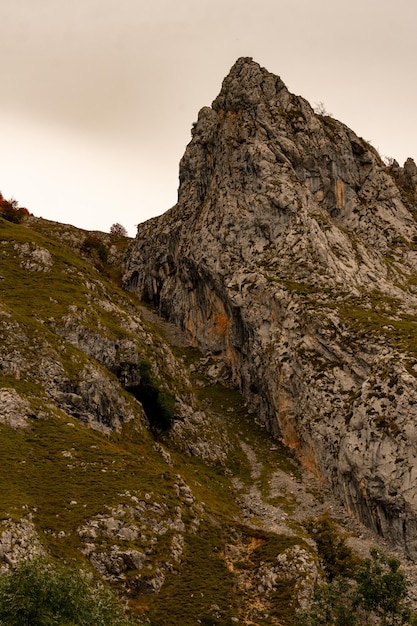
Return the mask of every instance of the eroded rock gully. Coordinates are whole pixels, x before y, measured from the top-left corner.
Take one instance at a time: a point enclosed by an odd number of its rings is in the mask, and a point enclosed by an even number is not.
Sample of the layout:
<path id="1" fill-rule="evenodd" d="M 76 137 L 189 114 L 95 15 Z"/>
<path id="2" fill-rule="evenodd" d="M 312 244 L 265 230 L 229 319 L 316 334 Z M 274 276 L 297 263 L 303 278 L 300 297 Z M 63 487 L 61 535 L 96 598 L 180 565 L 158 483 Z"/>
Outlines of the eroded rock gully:
<path id="1" fill-rule="evenodd" d="M 190 333 L 194 343 L 207 353 L 222 355 L 231 379 L 274 436 L 293 448 L 306 467 L 328 483 L 350 512 L 394 544 L 401 545 L 410 557 L 417 559 L 417 422 L 415 322 L 417 250 L 415 164 L 409 159 L 404 168 L 385 165 L 374 148 L 336 119 L 316 114 L 306 101 L 290 93 L 282 81 L 246 57 L 236 62 L 212 106 L 201 109 L 181 164 L 178 204 L 162 216 L 142 224 L 126 258 L 125 286 L 155 305 L 161 314 Z"/>

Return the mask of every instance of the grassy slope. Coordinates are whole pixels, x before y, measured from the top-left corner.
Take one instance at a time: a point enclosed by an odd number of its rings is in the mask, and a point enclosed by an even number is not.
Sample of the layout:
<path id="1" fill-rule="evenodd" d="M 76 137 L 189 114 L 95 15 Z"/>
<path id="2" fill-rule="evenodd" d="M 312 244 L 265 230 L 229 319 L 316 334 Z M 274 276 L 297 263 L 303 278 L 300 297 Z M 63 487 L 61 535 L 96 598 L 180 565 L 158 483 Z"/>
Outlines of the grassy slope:
<path id="1" fill-rule="evenodd" d="M 241 566 L 256 572 L 261 562 L 273 563 L 278 553 L 298 539 L 277 538 L 273 533 L 255 531 L 238 522 L 239 509 L 234 497 L 230 477 L 236 475 L 250 484 L 250 467 L 235 438 L 236 432 L 265 451 L 269 446 L 265 436 L 247 415 L 239 394 L 199 379 L 197 388 L 200 403 L 210 403 L 214 414 L 223 418 L 222 423 L 235 445 L 228 460 L 229 467 L 210 467 L 197 458 L 185 456 L 171 448 L 174 467 L 169 467 L 155 447 L 153 438 L 143 424 L 140 407 L 126 395 L 126 400 L 137 419 L 123 426 L 122 432 L 107 435 L 94 431 L 67 415 L 49 399 L 37 378 L 35 365 L 42 367 L 39 353 L 40 347 L 60 362 L 68 378 L 74 377 L 88 357 L 64 341 L 54 330 L 56 322 L 74 305 L 83 312 L 85 324 L 95 328 L 100 323 L 111 336 L 126 336 L 127 331 L 119 327 L 115 318 L 96 305 L 97 292 L 128 310 L 137 307 L 134 299 L 122 292 L 110 279 L 114 269 L 102 267 L 100 274 L 94 264 L 60 241 L 61 226 L 37 221 L 33 228 L 11 224 L 0 219 L 1 269 L 1 306 L 9 321 L 18 325 L 14 331 L 9 322 L 3 342 L 17 350 L 32 364 L 18 380 L 10 372 L 0 371 L 0 388 L 14 388 L 31 403 L 35 417 L 28 428 L 19 432 L 0 425 L 0 515 L 5 529 L 9 520 L 31 515 L 43 543 L 53 556 L 81 561 L 81 541 L 76 529 L 96 515 L 130 499 L 127 493 L 142 498 L 148 493 L 171 513 L 179 503 L 175 489 L 176 475 L 181 475 L 204 510 L 199 532 L 195 534 L 188 525 L 184 534 L 185 545 L 181 566 L 169 575 L 161 593 L 153 596 L 137 595 L 132 598 L 132 606 L 148 613 L 155 625 L 190 625 L 195 623 L 229 625 L 233 617 L 239 619 L 245 599 L 225 558 L 226 545 L 238 538 L 243 545 L 256 539 L 250 558 Z M 34 245 L 49 250 L 54 262 L 49 272 L 30 272 L 21 268 L 20 245 Z M 293 611 L 291 602 L 275 602 L 276 618 L 289 625 Z M 295 471 L 295 464 L 280 450 L 275 460 L 290 471 Z M 163 560 L 167 542 L 161 536 L 155 559 Z M 291 597 L 291 586 L 282 581 L 281 599 Z M 143 356 L 150 357 L 145 337 L 143 343 Z M 270 617 L 259 618 L 259 624 L 273 623 Z M 139 540 L 129 548 L 143 549 Z M 83 233 L 74 229 L 74 233 L 82 240 Z M 184 351 L 180 356 L 186 361 L 188 356 Z"/>

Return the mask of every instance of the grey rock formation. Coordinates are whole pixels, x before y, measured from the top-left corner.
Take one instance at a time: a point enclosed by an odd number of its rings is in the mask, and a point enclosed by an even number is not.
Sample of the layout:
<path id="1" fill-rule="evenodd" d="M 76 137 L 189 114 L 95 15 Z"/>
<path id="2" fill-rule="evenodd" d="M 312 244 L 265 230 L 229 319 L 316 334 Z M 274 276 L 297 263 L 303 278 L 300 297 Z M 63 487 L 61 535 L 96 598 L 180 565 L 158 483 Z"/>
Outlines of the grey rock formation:
<path id="1" fill-rule="evenodd" d="M 32 412 L 29 404 L 13 389 L 0 389 L 0 423 L 3 423 L 16 430 L 27 427 L 28 418 Z"/>
<path id="2" fill-rule="evenodd" d="M 181 164 L 178 203 L 172 210 L 139 226 L 138 235 L 127 256 L 126 286 L 157 306 L 162 314 L 190 333 L 195 344 L 208 353 L 221 356 L 235 385 L 240 388 L 253 410 L 275 436 L 294 449 L 307 468 L 326 481 L 353 514 L 393 542 L 404 546 L 411 558 L 417 558 L 417 460 L 415 449 L 417 422 L 415 325 L 417 252 L 416 203 L 417 168 L 410 158 L 402 169 L 396 162 L 387 167 L 373 147 L 333 117 L 316 114 L 305 100 L 290 93 L 282 81 L 246 57 L 236 62 L 212 106 L 201 109 Z"/>
<path id="3" fill-rule="evenodd" d="M 24 517 L 17 522 L 11 519 L 2 520 L 0 524 L 0 573 L 4 574 L 8 567 L 24 559 L 33 559 L 45 555 L 45 550 L 37 534 L 30 515 L 28 517 Z"/>
<path id="4" fill-rule="evenodd" d="M 164 583 L 168 571 L 174 571 L 181 560 L 184 543 L 183 533 L 187 530 L 182 518 L 183 510 L 181 506 L 176 507 L 171 518 L 165 504 L 150 500 L 151 496 L 148 492 L 142 500 L 133 494 L 122 494 L 130 500 L 130 505 L 121 505 L 111 510 L 109 514 L 101 514 L 77 530 L 83 545 L 82 551 L 96 569 L 107 579 L 125 582 L 127 570 L 138 570 L 134 580 L 130 579 L 129 584 L 137 589 L 147 587 L 147 594 L 158 592 Z M 158 565 L 152 575 L 142 570 L 158 556 L 158 540 L 169 537 L 169 552 L 163 561 L 159 558 Z M 199 523 L 198 512 L 182 493 L 180 501 L 187 509 L 192 518 L 188 530 L 198 527 Z M 131 549 L 129 545 L 141 543 L 142 550 Z M 182 480 L 180 488 L 184 486 L 190 491 Z"/>

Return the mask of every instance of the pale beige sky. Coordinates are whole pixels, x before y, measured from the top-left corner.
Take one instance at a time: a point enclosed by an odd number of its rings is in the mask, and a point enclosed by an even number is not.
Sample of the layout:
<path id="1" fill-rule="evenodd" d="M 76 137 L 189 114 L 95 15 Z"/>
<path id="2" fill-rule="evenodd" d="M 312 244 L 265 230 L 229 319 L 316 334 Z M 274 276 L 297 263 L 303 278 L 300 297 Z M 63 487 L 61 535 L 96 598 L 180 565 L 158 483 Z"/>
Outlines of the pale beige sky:
<path id="1" fill-rule="evenodd" d="M 220 90 L 221 82 L 238 56 L 249 56 L 283 79 L 291 91 L 308 99 L 312 105 L 323 101 L 327 110 L 377 147 L 383 155 L 392 156 L 402 163 L 409 155 L 417 159 L 417 130 L 414 113 L 417 96 L 415 77 L 417 3 L 402 0 L 239 0 L 0 0 L 0 66 L 1 74 L 0 121 L 0 189 L 6 197 L 13 196 L 36 215 L 90 229 L 108 230 L 112 223 L 119 220 L 134 235 L 135 225 L 154 215 L 162 213 L 176 202 L 179 161 L 190 138 L 190 130 L 201 106 L 210 105 Z"/>

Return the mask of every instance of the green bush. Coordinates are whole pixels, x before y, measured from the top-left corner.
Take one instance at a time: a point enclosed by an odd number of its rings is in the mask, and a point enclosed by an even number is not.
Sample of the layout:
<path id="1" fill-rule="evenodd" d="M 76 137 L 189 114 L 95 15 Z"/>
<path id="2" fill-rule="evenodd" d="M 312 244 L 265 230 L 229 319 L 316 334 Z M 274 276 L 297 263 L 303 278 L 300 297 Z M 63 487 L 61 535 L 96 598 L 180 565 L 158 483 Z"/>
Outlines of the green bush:
<path id="1" fill-rule="evenodd" d="M 99 260 L 105 263 L 108 257 L 108 251 L 106 246 L 99 237 L 92 235 L 88 235 L 84 241 L 81 248 L 84 253 L 92 257 L 97 256 Z"/>
<path id="2" fill-rule="evenodd" d="M 370 549 L 371 558 L 365 559 L 357 566 L 351 578 L 340 577 L 316 587 L 310 609 L 301 611 L 297 614 L 296 621 L 297 626 L 367 626 L 371 625 L 390 626 L 401 626 L 409 624 L 416 626 L 417 622 L 417 615 L 411 611 L 408 595 L 409 584 L 398 559 L 392 558 L 375 549 Z"/>
<path id="3" fill-rule="evenodd" d="M 93 584 L 76 569 L 50 563 L 44 558 L 22 562 L 14 567 L 9 574 L 0 577 L 0 626 L 51 626 L 55 625 L 68 626 L 133 626 L 133 622 L 126 617 L 122 608 L 113 594 L 102 586 Z"/>
<path id="4" fill-rule="evenodd" d="M 370 549 L 371 559 L 364 559 L 355 572 L 355 580 L 357 584 L 356 592 L 356 602 L 366 610 L 380 616 L 383 623 L 390 624 L 407 624 L 411 615 L 407 601 L 409 584 L 403 571 L 399 559 L 390 557 L 375 549 Z"/>
<path id="5" fill-rule="evenodd" d="M 306 522 L 305 526 L 311 536 L 316 542 L 318 553 L 327 577 L 330 581 L 337 577 L 342 576 L 346 577 L 353 573 L 358 563 L 358 559 L 351 548 L 347 545 L 345 537 L 338 532 L 336 525 L 328 513 L 325 513 L 317 519 L 311 519 Z"/>

